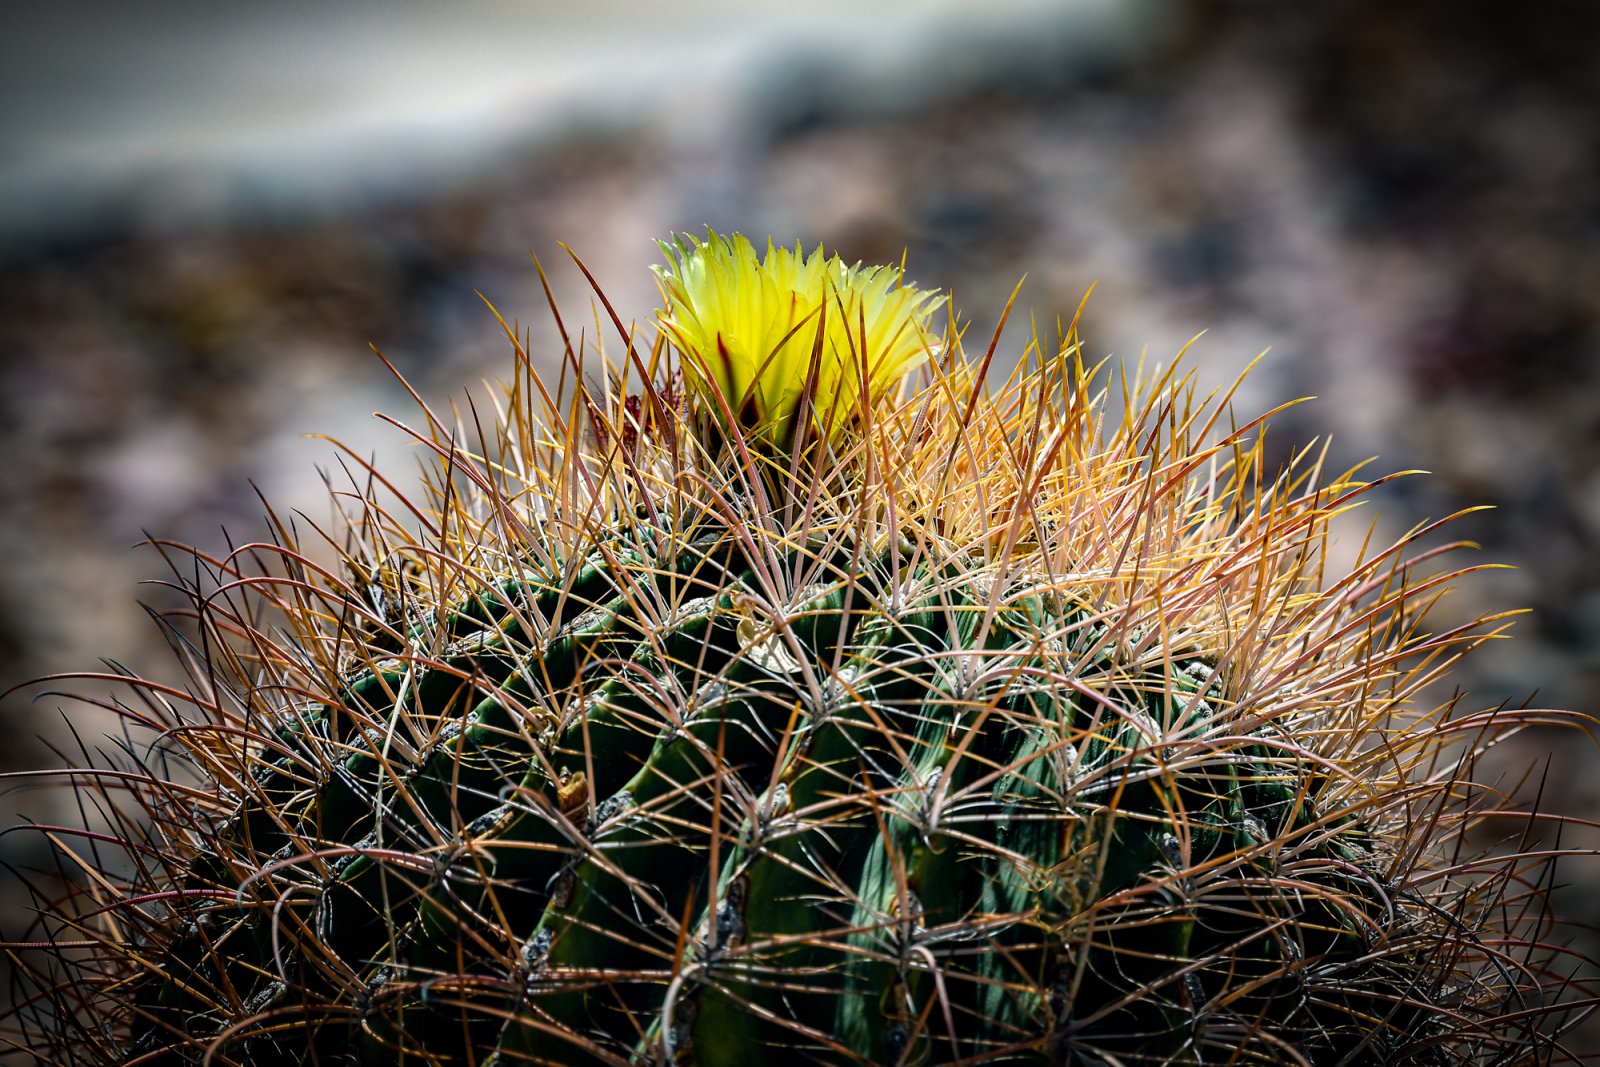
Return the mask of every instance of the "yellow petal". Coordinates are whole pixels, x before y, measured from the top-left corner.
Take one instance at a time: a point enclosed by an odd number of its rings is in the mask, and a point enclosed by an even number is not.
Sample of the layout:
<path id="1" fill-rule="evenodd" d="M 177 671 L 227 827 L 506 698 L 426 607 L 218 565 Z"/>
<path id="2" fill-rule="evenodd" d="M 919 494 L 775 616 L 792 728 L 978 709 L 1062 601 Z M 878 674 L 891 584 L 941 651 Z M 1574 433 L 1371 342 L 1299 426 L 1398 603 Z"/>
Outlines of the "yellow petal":
<path id="1" fill-rule="evenodd" d="M 746 237 L 709 232 L 705 241 L 684 235 L 659 244 L 669 263 L 656 268 L 666 302 L 657 317 L 662 331 L 681 357 L 690 392 L 713 418 L 753 439 L 787 451 L 799 433 L 837 438 L 865 405 L 874 404 L 938 347 L 928 322 L 946 298 L 905 284 L 899 267 L 847 265 L 836 255 L 768 246 L 762 260 Z"/>

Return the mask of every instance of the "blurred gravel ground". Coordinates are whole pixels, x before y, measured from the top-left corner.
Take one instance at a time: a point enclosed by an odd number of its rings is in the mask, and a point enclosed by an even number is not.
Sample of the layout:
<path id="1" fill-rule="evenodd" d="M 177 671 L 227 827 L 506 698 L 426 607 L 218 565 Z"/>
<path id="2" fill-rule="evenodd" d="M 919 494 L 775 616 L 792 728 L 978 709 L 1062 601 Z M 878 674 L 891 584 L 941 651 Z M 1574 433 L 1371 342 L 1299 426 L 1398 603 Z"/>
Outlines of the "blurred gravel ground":
<path id="1" fill-rule="evenodd" d="M 907 258 L 916 282 L 950 289 L 985 338 L 1018 277 L 1030 272 L 1019 305 L 1048 335 L 1094 283 L 1084 329 L 1092 351 L 1167 359 L 1202 329 L 1192 365 L 1206 386 L 1222 385 L 1263 348 L 1273 350 L 1238 405 L 1250 414 L 1299 395 L 1319 396 L 1274 421 L 1283 452 L 1331 429 L 1336 468 L 1380 455 L 1376 470 L 1431 469 L 1384 494 L 1378 528 L 1392 536 L 1416 522 L 1488 502 L 1455 530 L 1484 546 L 1477 559 L 1518 566 L 1478 576 L 1441 607 L 1439 626 L 1485 611 L 1528 606 L 1512 641 L 1493 644 L 1456 675 L 1473 706 L 1524 702 L 1586 710 L 1600 706 L 1600 69 L 1600 6 L 1582 2 L 1278 3 L 1187 3 L 1138 54 L 1088 69 L 1022 63 L 960 97 L 886 108 L 849 96 L 826 68 L 796 67 L 791 85 L 714 143 L 643 127 L 569 136 L 442 195 L 310 218 L 194 229 L 129 225 L 0 263 L 0 684 L 93 665 L 102 654 L 170 678 L 160 636 L 133 604 L 137 580 L 161 573 L 153 553 L 128 549 L 140 530 L 213 548 L 263 532 L 253 479 L 271 499 L 326 517 L 313 465 L 332 456 L 296 436 L 325 430 L 406 464 L 398 436 L 366 418 L 376 408 L 408 416 L 407 403 L 366 348 L 375 342 L 431 400 L 506 368 L 507 346 L 475 289 L 545 342 L 553 336 L 526 254 L 535 249 L 555 277 L 569 319 L 589 302 L 558 241 L 577 249 L 625 315 L 653 309 L 651 237 L 707 225 L 826 245 L 867 261 Z M 1594 746 L 1543 735 L 1528 738 L 1508 764 L 1549 757 L 1543 805 L 1594 818 L 1600 789 Z M 63 744 L 58 701 L 19 694 L 4 698 L 8 761 L 18 767 L 56 762 L 21 739 L 43 733 Z M 1591 871 L 1559 898 L 1570 915 L 1600 921 Z M 41 812 L 39 797 L 10 794 L 7 809 Z M 156 608 L 173 604 L 163 588 L 138 593 Z M 1014 322 L 1007 352 L 1019 352 L 1027 332 Z"/>

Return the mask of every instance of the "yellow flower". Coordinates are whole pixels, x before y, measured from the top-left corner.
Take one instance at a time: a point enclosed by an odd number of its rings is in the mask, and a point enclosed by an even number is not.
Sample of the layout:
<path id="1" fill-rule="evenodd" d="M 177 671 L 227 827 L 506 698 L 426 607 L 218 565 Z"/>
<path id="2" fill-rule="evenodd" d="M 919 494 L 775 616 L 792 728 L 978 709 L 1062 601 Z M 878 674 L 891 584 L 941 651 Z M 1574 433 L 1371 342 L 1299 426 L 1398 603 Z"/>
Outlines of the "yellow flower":
<path id="1" fill-rule="evenodd" d="M 656 268 L 667 306 L 658 313 L 659 325 L 682 357 L 687 384 L 720 423 L 731 419 L 747 439 L 759 439 L 787 450 L 804 423 L 819 435 L 832 438 L 861 411 L 863 384 L 866 404 L 876 403 L 905 375 L 928 359 L 939 347 L 928 321 L 946 298 L 902 284 L 902 270 L 891 266 L 846 266 L 837 255 L 768 246 L 762 261 L 746 237 L 709 232 L 705 242 L 686 236 L 659 244 L 669 263 Z"/>

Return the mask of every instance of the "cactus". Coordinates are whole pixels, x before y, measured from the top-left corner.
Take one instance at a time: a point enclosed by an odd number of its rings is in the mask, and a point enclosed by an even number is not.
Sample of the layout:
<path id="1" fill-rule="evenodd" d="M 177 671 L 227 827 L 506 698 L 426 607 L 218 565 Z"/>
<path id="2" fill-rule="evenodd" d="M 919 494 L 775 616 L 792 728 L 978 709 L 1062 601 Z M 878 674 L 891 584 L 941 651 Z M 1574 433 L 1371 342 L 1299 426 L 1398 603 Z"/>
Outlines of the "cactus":
<path id="1" fill-rule="evenodd" d="M 1429 704 L 1455 659 L 1501 629 L 1502 617 L 1430 634 L 1422 614 L 1467 568 L 1439 571 L 1429 525 L 1330 573 L 1329 526 L 1376 484 L 1326 471 L 1309 448 L 1282 472 L 1268 471 L 1263 418 L 1240 424 L 1177 369 L 1125 374 L 1116 393 L 1083 357 L 1075 325 L 998 387 L 986 384 L 997 343 L 975 362 L 931 322 L 944 301 L 883 268 L 713 235 L 667 243 L 654 342 L 616 320 L 624 358 L 599 365 L 567 343 L 571 390 L 551 392 L 524 351 L 487 429 L 478 407 L 447 422 L 423 404 L 424 499 L 388 495 L 386 476 L 359 467 L 330 530 L 270 517 L 274 538 L 219 557 L 165 546 L 195 610 L 169 629 L 192 678 L 186 690 L 129 677 L 125 718 L 156 736 L 70 778 L 95 788 L 120 833 L 50 831 L 64 871 L 92 870 L 42 907 L 30 952 L 13 947 L 26 991 L 10 1022 L 40 1062 L 172 1064 L 743 1064 L 752 1062 L 1105 1064 L 1497 1064 L 1553 1062 L 1576 997 L 1544 933 L 1539 877 L 1553 851 L 1526 840 L 1482 848 L 1530 820 L 1472 777 L 1478 756 L 1539 715 Z"/>

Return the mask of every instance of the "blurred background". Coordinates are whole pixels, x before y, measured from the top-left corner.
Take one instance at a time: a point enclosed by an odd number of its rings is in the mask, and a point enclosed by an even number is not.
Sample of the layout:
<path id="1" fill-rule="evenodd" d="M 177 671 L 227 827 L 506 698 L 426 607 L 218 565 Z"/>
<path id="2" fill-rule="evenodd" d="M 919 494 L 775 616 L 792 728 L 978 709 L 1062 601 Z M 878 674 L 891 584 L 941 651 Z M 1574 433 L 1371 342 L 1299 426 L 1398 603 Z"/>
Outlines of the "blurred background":
<path id="1" fill-rule="evenodd" d="M 1191 364 L 1205 387 L 1225 386 L 1259 351 L 1271 351 L 1237 403 L 1247 416 L 1298 396 L 1318 396 L 1274 421 L 1282 450 L 1331 432 L 1331 465 L 1433 471 L 1390 487 L 1360 517 L 1387 534 L 1482 503 L 1454 532 L 1483 546 L 1473 560 L 1516 565 L 1477 576 L 1442 606 L 1439 627 L 1485 612 L 1525 606 L 1513 639 L 1482 649 L 1456 676 L 1473 708 L 1509 702 L 1591 711 L 1600 702 L 1600 6 L 1589 0 L 1336 0 L 887 0 L 776 5 L 552 0 L 455 5 L 78 0 L 70 5 L 0 4 L 0 689 L 110 659 L 157 678 L 175 677 L 162 637 L 139 606 L 174 607 L 142 531 L 217 551 L 265 532 L 256 486 L 282 511 L 329 516 L 319 472 L 335 454 L 305 434 L 329 432 L 402 474 L 413 461 L 399 434 L 369 418 L 378 409 L 409 418 L 413 408 L 367 346 L 376 345 L 434 403 L 509 370 L 507 341 L 477 293 L 532 331 L 538 356 L 554 335 L 528 254 L 546 264 L 568 317 L 581 320 L 591 296 L 560 244 L 578 252 L 625 317 L 654 309 L 652 237 L 713 227 L 838 249 L 850 260 L 906 260 L 916 283 L 949 291 L 983 338 L 1025 272 L 1016 318 L 1049 332 L 1095 284 L 1083 326 L 1091 353 L 1167 360 L 1198 333 Z M 0 699 L 5 764 L 40 767 L 104 727 L 91 710 L 31 686 Z M 1524 736 L 1505 766 L 1540 761 L 1545 807 L 1594 818 L 1600 806 L 1600 754 L 1571 734 Z M 1556 878 L 1569 917 L 1595 922 L 1594 872 L 1573 864 Z M 0 797 L 0 821 L 46 817 L 61 795 L 13 789 Z M 27 865 L 26 834 L 0 838 L 0 860 Z M 1001 351 L 1021 354 L 1025 324 Z"/>

